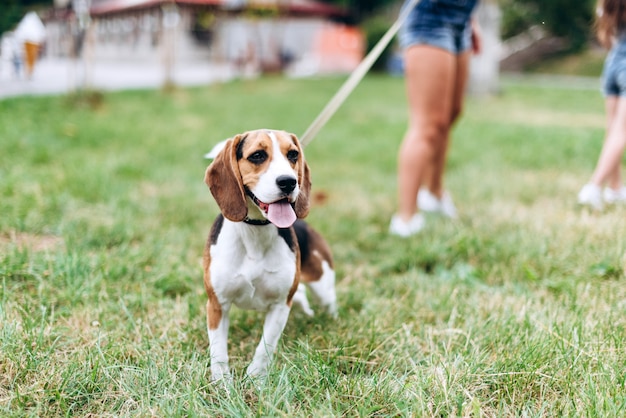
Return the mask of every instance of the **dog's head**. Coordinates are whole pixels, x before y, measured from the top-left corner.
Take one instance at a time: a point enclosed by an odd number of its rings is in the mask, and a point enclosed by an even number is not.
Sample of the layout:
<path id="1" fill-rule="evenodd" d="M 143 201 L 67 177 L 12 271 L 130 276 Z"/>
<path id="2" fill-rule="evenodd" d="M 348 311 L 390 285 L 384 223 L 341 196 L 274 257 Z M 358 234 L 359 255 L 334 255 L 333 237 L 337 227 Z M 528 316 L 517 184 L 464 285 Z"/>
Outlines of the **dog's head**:
<path id="1" fill-rule="evenodd" d="M 296 136 L 287 132 L 263 129 L 244 133 L 227 140 L 205 172 L 205 181 L 225 218 L 238 223 L 245 219 L 262 220 L 267 219 L 279 227 L 283 228 L 291 226 L 296 218 L 304 218 L 309 212 L 310 175 L 308 166 L 305 161 L 302 148 Z"/>

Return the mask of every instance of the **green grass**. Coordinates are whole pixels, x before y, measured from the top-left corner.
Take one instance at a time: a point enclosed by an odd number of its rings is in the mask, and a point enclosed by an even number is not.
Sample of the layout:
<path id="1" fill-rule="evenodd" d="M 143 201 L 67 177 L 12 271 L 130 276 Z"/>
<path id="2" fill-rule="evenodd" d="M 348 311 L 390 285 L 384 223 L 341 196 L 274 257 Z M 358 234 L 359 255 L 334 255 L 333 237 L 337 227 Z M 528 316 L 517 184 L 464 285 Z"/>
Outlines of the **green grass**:
<path id="1" fill-rule="evenodd" d="M 219 140 L 248 129 L 274 127 L 301 134 L 341 84 L 342 79 L 292 80 L 270 78 L 163 92 L 109 93 L 94 101 L 63 97 L 17 98 L 0 102 L 0 416 L 21 416 L 623 416 L 626 412 L 626 331 L 624 271 L 626 244 L 626 208 L 614 208 L 600 215 L 583 211 L 574 204 L 577 190 L 590 176 L 602 143 L 604 117 L 602 100 L 597 90 L 546 87 L 520 81 L 505 83 L 500 97 L 468 99 L 464 117 L 455 130 L 446 180 L 461 213 L 457 223 L 430 216 L 424 234 L 404 241 L 385 232 L 396 204 L 396 153 L 407 122 L 402 78 L 368 76 L 306 151 L 317 197 L 308 220 L 326 236 L 334 251 L 338 273 L 339 319 L 292 312 L 268 380 L 259 387 L 242 376 L 260 335 L 261 314 L 236 310 L 231 315 L 230 353 L 236 380 L 228 390 L 211 384 L 203 308 L 205 301 L 200 262 L 203 245 L 217 208 L 202 180 L 207 162 L 201 157 Z"/>
<path id="2" fill-rule="evenodd" d="M 532 73 L 557 74 L 576 76 L 580 76 L 597 77 L 601 74 L 604 61 L 607 54 L 606 50 L 597 46 L 593 46 L 576 54 L 563 55 L 559 54 L 539 61 L 530 65 L 526 70 Z"/>

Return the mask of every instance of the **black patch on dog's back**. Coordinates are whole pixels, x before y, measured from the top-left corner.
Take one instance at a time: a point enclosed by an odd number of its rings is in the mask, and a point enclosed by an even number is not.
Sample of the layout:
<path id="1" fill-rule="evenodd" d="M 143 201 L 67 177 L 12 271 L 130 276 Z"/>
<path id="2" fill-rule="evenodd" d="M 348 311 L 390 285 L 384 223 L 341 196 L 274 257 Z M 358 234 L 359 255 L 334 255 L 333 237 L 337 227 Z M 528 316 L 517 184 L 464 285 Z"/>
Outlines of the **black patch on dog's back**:
<path id="1" fill-rule="evenodd" d="M 217 241 L 217 239 L 221 231 L 223 225 L 224 217 L 221 213 L 216 218 L 212 226 L 209 236 L 209 241 L 211 245 L 215 245 Z"/>
<path id="2" fill-rule="evenodd" d="M 289 248 L 290 248 L 294 253 L 296 249 L 295 244 L 294 238 L 293 240 L 292 228 L 278 228 L 277 227 L 279 236 L 281 236 L 285 241 Z"/>
<path id="3" fill-rule="evenodd" d="M 307 260 L 310 254 L 310 250 L 309 245 L 310 241 L 309 238 L 308 225 L 303 221 L 298 219 L 293 225 L 293 228 L 296 234 L 296 235 L 300 250 L 301 263 L 304 264 Z"/>

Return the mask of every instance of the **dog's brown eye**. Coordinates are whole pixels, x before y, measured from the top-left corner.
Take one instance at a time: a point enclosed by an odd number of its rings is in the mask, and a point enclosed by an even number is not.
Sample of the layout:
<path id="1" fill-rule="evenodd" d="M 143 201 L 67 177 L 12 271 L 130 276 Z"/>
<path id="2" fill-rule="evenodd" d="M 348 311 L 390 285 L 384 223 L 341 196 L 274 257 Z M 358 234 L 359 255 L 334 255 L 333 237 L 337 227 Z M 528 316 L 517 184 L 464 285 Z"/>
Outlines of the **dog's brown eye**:
<path id="1" fill-rule="evenodd" d="M 257 151 L 252 154 L 247 158 L 251 163 L 256 164 L 260 164 L 264 162 L 267 158 L 268 156 L 266 152 L 262 150 L 258 151 Z"/>
<path id="2" fill-rule="evenodd" d="M 288 151 L 286 156 L 287 158 L 290 162 L 295 164 L 297 162 L 299 154 L 298 151 L 294 150 L 289 150 L 291 151 Z"/>

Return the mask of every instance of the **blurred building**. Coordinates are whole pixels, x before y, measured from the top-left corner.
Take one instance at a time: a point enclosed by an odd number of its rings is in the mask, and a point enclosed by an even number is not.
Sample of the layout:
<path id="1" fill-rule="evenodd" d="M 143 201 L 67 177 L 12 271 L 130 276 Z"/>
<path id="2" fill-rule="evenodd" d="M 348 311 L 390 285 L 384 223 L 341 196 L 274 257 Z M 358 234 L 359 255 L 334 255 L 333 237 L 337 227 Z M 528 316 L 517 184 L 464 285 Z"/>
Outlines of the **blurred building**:
<path id="1" fill-rule="evenodd" d="M 358 65 L 365 52 L 364 36 L 358 29 L 341 23 L 347 15 L 343 9 L 312 0 L 91 0 L 55 0 L 56 8 L 45 18 L 48 30 L 47 55 L 54 57 L 78 57 L 85 53 L 95 62 L 103 60 L 134 60 L 159 65 L 165 62 L 187 65 L 198 61 L 230 64 L 241 72 L 256 72 L 287 71 L 294 75 L 350 72 Z M 76 5 L 87 5 L 88 16 L 81 16 Z"/>

